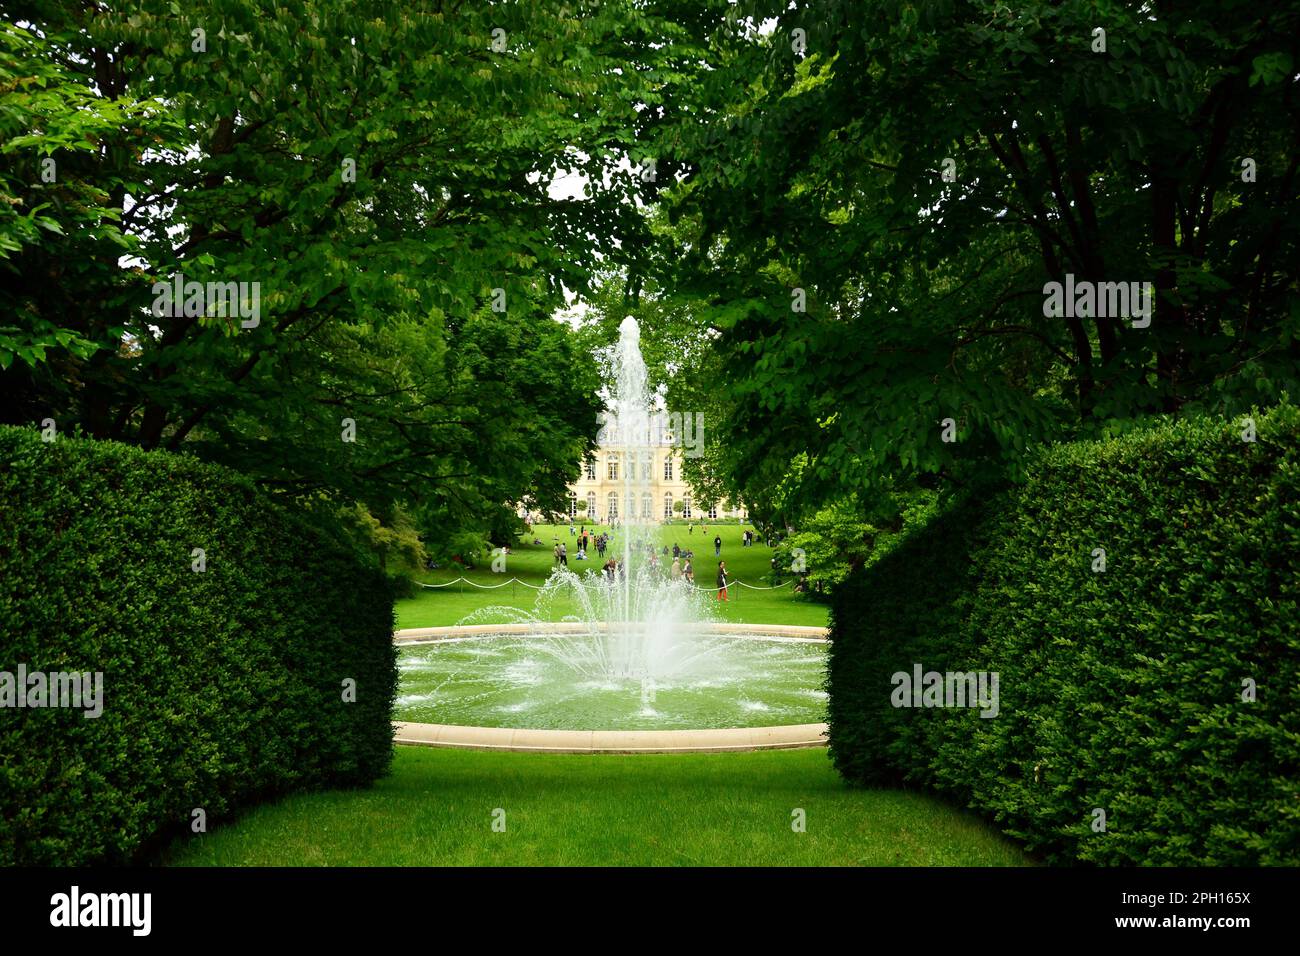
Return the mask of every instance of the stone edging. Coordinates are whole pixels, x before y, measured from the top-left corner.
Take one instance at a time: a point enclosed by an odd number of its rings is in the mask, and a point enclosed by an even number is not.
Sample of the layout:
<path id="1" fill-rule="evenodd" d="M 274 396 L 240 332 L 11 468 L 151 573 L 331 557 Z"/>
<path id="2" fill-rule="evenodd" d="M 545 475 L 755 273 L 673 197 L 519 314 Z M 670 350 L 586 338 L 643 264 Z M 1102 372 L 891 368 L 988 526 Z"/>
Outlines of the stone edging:
<path id="1" fill-rule="evenodd" d="M 695 730 L 590 731 L 496 728 L 407 722 L 394 722 L 395 740 L 399 744 L 494 751 L 584 754 L 708 753 L 825 747 L 828 727 L 824 723 L 748 728 L 730 728 Z M 484 634 L 517 634 L 534 632 L 539 628 L 555 633 L 586 630 L 583 623 L 567 622 L 549 624 L 467 625 L 452 627 L 406 629 L 394 633 L 395 643 L 421 643 L 455 639 Z M 701 629 L 714 633 L 731 633 L 809 641 L 826 641 L 826 628 L 786 625 L 752 625 L 722 623 L 701 625 Z"/>
<path id="2" fill-rule="evenodd" d="M 735 728 L 704 730 L 584 731 L 498 728 L 395 722 L 396 742 L 402 744 L 480 750 L 566 754 L 708 753 L 822 747 L 826 745 L 827 725 L 823 723 L 750 728 Z"/>

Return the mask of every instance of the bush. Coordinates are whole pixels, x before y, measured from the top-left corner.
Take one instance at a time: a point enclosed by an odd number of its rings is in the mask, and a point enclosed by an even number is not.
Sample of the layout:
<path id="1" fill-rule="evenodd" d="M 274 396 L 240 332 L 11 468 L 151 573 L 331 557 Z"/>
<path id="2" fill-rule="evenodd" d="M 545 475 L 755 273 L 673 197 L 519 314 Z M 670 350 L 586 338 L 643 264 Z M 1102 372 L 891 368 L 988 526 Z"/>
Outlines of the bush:
<path id="1" fill-rule="evenodd" d="M 0 670 L 103 672 L 103 713 L 93 720 L 72 709 L 0 709 L 0 865 L 71 865 L 138 860 L 190 823 L 193 809 L 203 809 L 209 826 L 243 806 L 296 788 L 367 784 L 386 772 L 392 755 L 391 708 L 397 681 L 391 597 L 381 574 L 358 563 L 356 554 L 229 471 L 181 456 L 146 452 L 113 443 L 63 439 L 46 445 L 34 431 L 3 427 L 0 435 Z M 206 552 L 205 572 L 191 570 L 194 547 Z M 355 703 L 343 702 L 345 678 L 356 681 Z"/>
<path id="2" fill-rule="evenodd" d="M 1111 865 L 1267 865 L 1300 863 L 1300 631 L 1300 461 L 1300 411 L 1287 406 L 1257 417 L 1258 442 L 1243 442 L 1240 424 L 1184 420 L 1106 442 L 1059 446 L 1032 465 L 1026 485 L 999 498 L 957 505 L 850 580 L 836 595 L 829 681 L 832 756 L 843 775 L 856 782 L 910 781 L 934 787 L 988 814 L 1052 862 L 1086 861 Z M 918 663 L 926 670 L 999 673 L 999 716 L 985 720 L 972 708 L 893 708 L 891 676 Z M 1095 809 L 1106 811 L 1105 832 L 1094 832 Z M 1093 571 L 1096 548 L 1105 548 L 1105 571 Z M 1243 701 L 1245 680 L 1255 681 L 1257 700 Z"/>
<path id="3" fill-rule="evenodd" d="M 775 550 L 775 570 L 782 576 L 802 575 L 816 593 L 825 594 L 848 578 L 853 567 L 864 562 L 872 552 L 879 528 L 863 517 L 855 500 L 843 499 L 817 511 L 793 534 L 779 543 Z"/>
<path id="4" fill-rule="evenodd" d="M 833 594 L 830 625 L 831 639 L 828 671 L 830 751 L 837 768 L 848 780 L 864 783 L 934 782 L 928 758 L 932 750 L 933 724 L 952 711 L 895 708 L 891 704 L 891 674 L 911 671 L 915 661 L 929 670 L 960 670 L 972 654 L 964 624 L 979 577 L 978 559 L 988 533 L 981 506 L 971 499 L 957 504 L 872 557 L 873 561 L 856 569 Z"/>
<path id="5" fill-rule="evenodd" d="M 481 557 L 490 554 L 490 546 L 481 533 L 471 530 L 457 530 L 449 533 L 435 544 L 430 544 L 430 553 L 437 567 L 448 567 L 455 565 L 470 569 L 474 568 Z"/>
<path id="6" fill-rule="evenodd" d="M 839 499 L 815 512 L 790 536 L 780 541 L 775 550 L 775 577 L 803 574 L 816 599 L 823 600 L 848 578 L 853 568 L 872 561 L 878 549 L 882 554 L 891 550 L 898 536 L 933 517 L 937 496 L 935 492 L 922 489 L 915 489 L 905 492 L 895 492 L 876 501 L 873 513 L 865 515 L 857 499 Z"/>

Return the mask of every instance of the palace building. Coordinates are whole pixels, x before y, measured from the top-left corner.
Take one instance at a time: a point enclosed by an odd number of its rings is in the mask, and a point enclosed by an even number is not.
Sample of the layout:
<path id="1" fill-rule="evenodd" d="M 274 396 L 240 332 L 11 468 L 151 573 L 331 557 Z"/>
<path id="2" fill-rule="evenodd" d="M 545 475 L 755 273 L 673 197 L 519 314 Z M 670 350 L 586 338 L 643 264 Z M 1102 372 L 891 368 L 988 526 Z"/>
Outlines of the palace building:
<path id="1" fill-rule="evenodd" d="M 584 462 L 578 481 L 570 486 L 568 513 L 573 520 L 600 524 L 626 517 L 631 511 L 641 520 L 693 519 L 699 521 L 721 518 L 747 518 L 745 509 L 728 502 L 696 502 L 682 472 L 682 450 L 665 441 L 649 448 L 641 447 L 630 452 L 621 445 L 601 445 L 593 457 Z M 638 487 L 631 495 L 635 500 L 627 501 L 624 484 L 626 468 L 640 469 L 636 479 Z M 579 510 L 579 501 L 586 501 L 586 511 Z M 682 506 L 681 512 L 674 509 L 678 501 Z"/>

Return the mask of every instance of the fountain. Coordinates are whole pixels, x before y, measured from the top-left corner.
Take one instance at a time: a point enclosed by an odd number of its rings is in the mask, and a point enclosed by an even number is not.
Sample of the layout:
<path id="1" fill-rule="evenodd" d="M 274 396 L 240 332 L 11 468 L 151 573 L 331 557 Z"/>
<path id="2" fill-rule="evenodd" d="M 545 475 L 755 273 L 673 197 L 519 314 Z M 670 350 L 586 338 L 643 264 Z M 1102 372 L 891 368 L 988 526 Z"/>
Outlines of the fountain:
<path id="1" fill-rule="evenodd" d="M 652 405 L 636 320 L 629 316 L 621 324 L 618 344 L 613 351 L 613 383 L 601 444 L 622 450 L 622 499 L 616 536 L 618 566 L 614 573 L 557 569 L 542 588 L 532 613 L 510 608 L 485 608 L 466 619 L 467 624 L 507 624 L 505 633 L 492 636 L 464 636 L 403 650 L 398 716 L 404 720 L 523 728 L 638 729 L 673 727 L 743 727 L 821 721 L 824 708 L 822 647 L 811 639 L 722 634 L 712 621 L 712 592 L 671 577 L 649 557 L 657 543 L 655 520 L 636 507 L 650 487 L 647 461 L 660 438 L 652 424 Z"/>
<path id="2" fill-rule="evenodd" d="M 672 580 L 649 559 L 657 544 L 654 519 L 636 507 L 651 486 L 647 465 L 660 438 L 652 424 L 652 403 L 637 321 L 630 315 L 622 321 L 612 363 L 613 379 L 609 413 L 602 431 L 603 445 L 618 448 L 622 454 L 622 497 L 618 533 L 621 540 L 621 559 L 615 573 L 578 575 L 563 568 L 554 573 L 539 597 L 540 608 L 552 607 L 558 591 L 573 597 L 579 608 L 578 616 L 567 616 L 590 626 L 581 640 L 547 635 L 541 642 L 551 654 L 585 676 L 644 681 L 684 674 L 712 650 L 691 625 L 708 619 L 710 615 L 704 594 L 682 579 Z"/>

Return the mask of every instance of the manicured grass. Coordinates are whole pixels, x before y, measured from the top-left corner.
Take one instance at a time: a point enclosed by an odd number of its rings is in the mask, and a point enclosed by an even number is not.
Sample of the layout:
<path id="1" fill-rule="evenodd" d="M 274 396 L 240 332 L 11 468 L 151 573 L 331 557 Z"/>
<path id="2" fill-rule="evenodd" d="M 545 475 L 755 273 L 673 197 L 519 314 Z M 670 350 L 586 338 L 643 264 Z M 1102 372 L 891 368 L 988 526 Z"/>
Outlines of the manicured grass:
<path id="1" fill-rule="evenodd" d="M 760 543 L 750 548 L 741 547 L 742 530 L 752 526 L 712 522 L 706 535 L 699 524 L 691 534 L 685 525 L 667 525 L 657 528 L 660 545 L 689 547 L 695 550 L 694 566 L 697 585 L 711 588 L 715 586 L 718 558 L 714 556 L 712 542 L 715 535 L 723 537 L 722 560 L 726 561 L 730 579 L 769 588 L 772 550 Z M 431 584 L 451 581 L 462 575 L 479 585 L 497 585 L 514 577 L 539 587 L 554 569 L 552 550 L 556 540 L 565 542 L 569 551 L 569 568 L 581 574 L 585 569 L 599 570 L 600 563 L 593 549 L 587 562 L 576 561 L 576 539 L 568 534 L 568 526 L 539 525 L 506 557 L 506 573 L 494 574 L 488 561 L 469 571 L 453 565 L 427 572 L 421 580 Z M 402 628 L 454 625 L 475 611 L 495 605 L 526 611 L 533 609 L 537 591 L 518 583 L 484 591 L 461 582 L 446 588 L 424 589 L 415 597 L 397 602 L 397 627 Z M 826 626 L 828 606 L 794 595 L 790 584 L 775 590 L 755 590 L 739 585 L 731 587 L 727 604 L 716 603 L 719 620 L 734 622 Z M 573 610 L 557 603 L 557 613 Z M 621 541 L 622 529 L 615 529 L 616 541 Z M 543 544 L 531 544 L 534 537 Z"/>
<path id="2" fill-rule="evenodd" d="M 540 755 L 398 747 L 392 774 L 368 790 L 301 794 L 256 808 L 237 821 L 172 846 L 164 861 L 173 865 L 647 865 L 942 865 L 987 866 L 1031 864 L 1023 852 L 978 818 L 926 795 L 900 790 L 849 789 L 835 773 L 822 749 L 710 755 Z M 792 810 L 806 811 L 806 833 L 792 831 Z M 506 832 L 493 832 L 493 810 L 504 809 Z"/>

